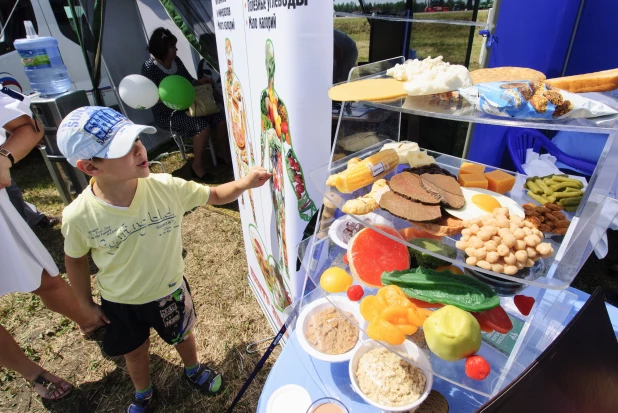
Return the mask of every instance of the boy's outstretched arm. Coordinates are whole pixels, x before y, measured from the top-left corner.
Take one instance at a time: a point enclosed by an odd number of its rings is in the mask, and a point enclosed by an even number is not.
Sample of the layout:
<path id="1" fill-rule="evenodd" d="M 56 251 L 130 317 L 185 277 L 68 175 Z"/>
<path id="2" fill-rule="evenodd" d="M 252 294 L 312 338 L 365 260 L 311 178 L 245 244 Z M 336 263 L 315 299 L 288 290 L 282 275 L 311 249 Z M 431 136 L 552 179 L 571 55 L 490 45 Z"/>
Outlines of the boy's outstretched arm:
<path id="1" fill-rule="evenodd" d="M 210 189 L 210 196 L 207 203 L 213 205 L 221 205 L 229 203 L 239 198 L 244 191 L 250 189 L 259 187 L 265 184 L 272 175 L 265 168 L 259 167 L 252 167 L 249 171 L 247 175 L 240 179 L 217 186 Z"/>
<path id="2" fill-rule="evenodd" d="M 100 306 L 95 303 L 92 299 L 92 295 L 89 264 L 87 255 L 79 258 L 73 258 L 65 254 L 65 265 L 68 277 L 77 300 L 83 311 L 87 312 L 87 316 L 93 319 L 99 318 L 108 323 L 109 322 L 102 310 Z"/>

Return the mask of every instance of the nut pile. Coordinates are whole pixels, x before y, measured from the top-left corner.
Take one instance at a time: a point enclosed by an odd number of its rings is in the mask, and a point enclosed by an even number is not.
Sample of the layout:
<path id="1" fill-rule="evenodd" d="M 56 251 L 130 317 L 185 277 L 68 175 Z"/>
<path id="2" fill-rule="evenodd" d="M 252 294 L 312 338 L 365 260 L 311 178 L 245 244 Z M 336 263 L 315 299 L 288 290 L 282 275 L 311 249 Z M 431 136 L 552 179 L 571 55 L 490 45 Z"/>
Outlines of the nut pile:
<path id="1" fill-rule="evenodd" d="M 542 241 L 544 234 L 530 222 L 525 220 L 518 216 L 509 217 L 509 212 L 507 208 L 495 208 L 492 214 L 487 214 L 479 218 L 463 222 L 462 238 L 456 242 L 456 248 L 465 251 L 467 256 L 466 263 L 487 270 L 508 275 L 515 275 L 520 269 L 532 267 L 538 259 L 550 257 L 554 251 L 550 244 Z"/>
<path id="2" fill-rule="evenodd" d="M 537 206 L 531 203 L 528 203 L 523 205 L 524 210 L 527 221 L 531 222 L 535 228 L 544 233 L 551 233 L 560 235 L 564 235 L 567 232 L 570 222 L 562 212 L 563 208 L 561 205 L 547 203 L 543 206 Z"/>

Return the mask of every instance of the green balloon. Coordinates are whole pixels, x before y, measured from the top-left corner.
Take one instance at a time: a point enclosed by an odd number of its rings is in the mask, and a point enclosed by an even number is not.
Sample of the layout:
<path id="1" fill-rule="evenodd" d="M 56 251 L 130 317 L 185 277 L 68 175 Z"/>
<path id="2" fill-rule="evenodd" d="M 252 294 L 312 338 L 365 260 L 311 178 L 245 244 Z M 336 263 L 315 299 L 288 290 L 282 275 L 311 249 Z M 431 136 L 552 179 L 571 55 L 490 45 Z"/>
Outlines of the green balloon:
<path id="1" fill-rule="evenodd" d="M 159 85 L 159 97 L 164 104 L 171 109 L 176 110 L 186 110 L 193 104 L 195 97 L 195 90 L 189 80 L 179 75 L 171 75 L 164 78 Z"/>

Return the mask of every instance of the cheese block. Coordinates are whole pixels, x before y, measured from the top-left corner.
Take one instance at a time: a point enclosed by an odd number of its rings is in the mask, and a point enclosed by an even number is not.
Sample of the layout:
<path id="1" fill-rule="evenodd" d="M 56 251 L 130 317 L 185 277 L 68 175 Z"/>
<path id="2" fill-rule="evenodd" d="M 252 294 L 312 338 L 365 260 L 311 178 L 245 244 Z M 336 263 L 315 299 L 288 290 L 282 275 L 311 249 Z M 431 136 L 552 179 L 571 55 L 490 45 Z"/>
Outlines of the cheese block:
<path id="1" fill-rule="evenodd" d="M 382 151 L 388 149 L 394 149 L 399 156 L 399 164 L 407 163 L 407 156 L 408 152 L 413 151 L 420 151 L 419 145 L 415 142 L 405 141 L 398 142 L 386 143 L 381 150 Z"/>
<path id="2" fill-rule="evenodd" d="M 515 177 L 507 173 L 503 172 L 499 170 L 495 170 L 490 172 L 485 173 L 484 175 L 487 180 L 488 184 L 487 189 L 502 194 L 504 194 L 512 189 L 515 183 L 516 179 Z"/>
<path id="3" fill-rule="evenodd" d="M 483 174 L 485 170 L 485 166 L 480 164 L 465 162 L 463 162 L 459 170 L 459 174 Z"/>
<path id="4" fill-rule="evenodd" d="M 488 187 L 488 181 L 486 177 L 482 174 L 460 174 L 458 178 L 459 184 L 463 187 L 471 187 L 487 189 Z"/>
<path id="5" fill-rule="evenodd" d="M 385 101 L 407 96 L 404 86 L 404 82 L 399 81 L 391 78 L 392 79 L 368 79 L 339 84 L 332 87 L 328 92 L 329 97 L 334 101 L 352 102 L 357 101 Z"/>
<path id="6" fill-rule="evenodd" d="M 407 154 L 407 163 L 409 163 L 411 167 L 416 167 L 428 165 L 436 163 L 434 158 L 426 153 L 426 151 L 409 151 Z"/>

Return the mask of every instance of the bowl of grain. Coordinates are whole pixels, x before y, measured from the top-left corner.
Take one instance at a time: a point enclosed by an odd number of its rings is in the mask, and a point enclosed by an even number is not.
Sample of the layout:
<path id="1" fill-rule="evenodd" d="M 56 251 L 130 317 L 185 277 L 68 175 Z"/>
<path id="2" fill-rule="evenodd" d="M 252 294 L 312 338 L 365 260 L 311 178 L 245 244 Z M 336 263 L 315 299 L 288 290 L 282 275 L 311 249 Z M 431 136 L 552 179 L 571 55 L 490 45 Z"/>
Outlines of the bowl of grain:
<path id="1" fill-rule="evenodd" d="M 311 356 L 319 360 L 335 363 L 349 361 L 355 351 L 361 344 L 361 331 L 358 327 L 361 317 L 358 303 L 350 301 L 346 296 L 328 295 L 330 296 L 315 300 L 304 307 L 300 313 L 296 325 L 296 332 L 299 344 Z"/>
<path id="2" fill-rule="evenodd" d="M 413 412 L 420 406 L 430 393 L 433 383 L 433 378 L 429 358 L 413 343 L 407 340 L 402 345 L 385 347 L 376 341 L 370 340 L 361 344 L 355 351 L 349 363 L 349 373 L 353 389 L 368 403 L 384 412 Z M 410 363 L 396 353 L 407 356 L 407 359 L 414 361 L 415 365 Z"/>

